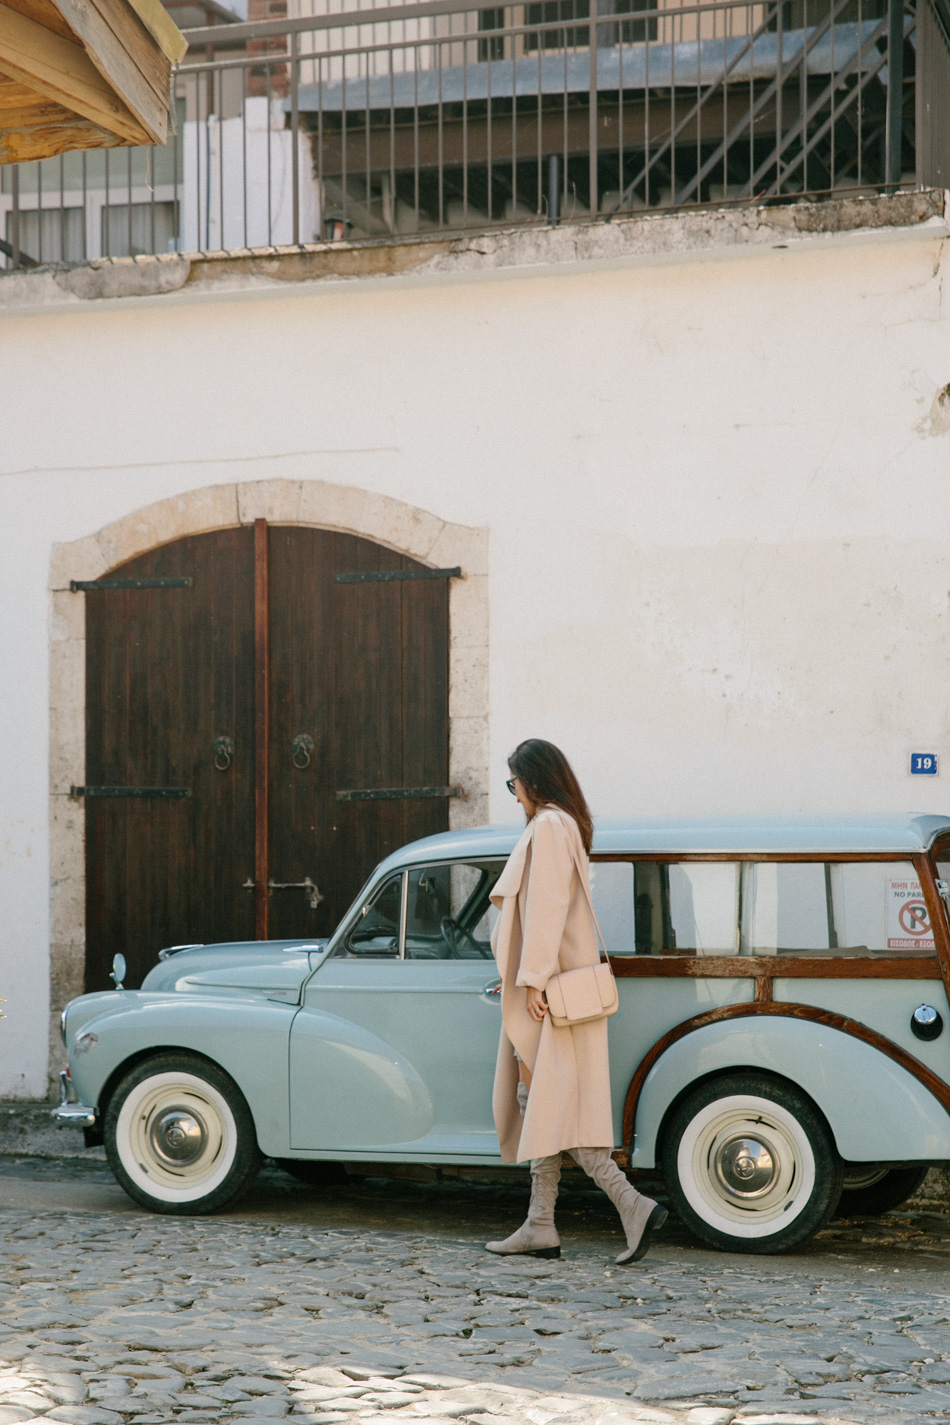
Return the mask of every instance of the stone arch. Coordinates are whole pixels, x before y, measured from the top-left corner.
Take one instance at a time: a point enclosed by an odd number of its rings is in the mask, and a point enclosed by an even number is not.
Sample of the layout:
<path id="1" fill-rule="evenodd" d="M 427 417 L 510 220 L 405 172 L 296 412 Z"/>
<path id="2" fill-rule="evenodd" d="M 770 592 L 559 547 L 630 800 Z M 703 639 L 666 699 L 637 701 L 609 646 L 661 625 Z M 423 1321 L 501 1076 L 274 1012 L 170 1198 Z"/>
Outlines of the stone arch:
<path id="1" fill-rule="evenodd" d="M 57 1025 L 62 1006 L 83 989 L 85 946 L 84 804 L 70 797 L 70 788 L 85 783 L 85 594 L 71 590 L 71 582 L 93 580 L 141 553 L 179 538 L 266 519 L 273 524 L 310 526 L 363 536 L 432 567 L 461 567 L 462 578 L 450 581 L 450 637 L 449 698 L 450 779 L 465 788 L 464 798 L 450 803 L 451 826 L 477 825 L 488 818 L 488 530 L 444 521 L 432 513 L 379 493 L 317 480 L 266 480 L 209 486 L 173 496 L 133 512 L 90 535 L 52 546 L 50 585 L 52 607 L 50 657 L 50 1060 L 52 1080 L 64 1061 Z"/>

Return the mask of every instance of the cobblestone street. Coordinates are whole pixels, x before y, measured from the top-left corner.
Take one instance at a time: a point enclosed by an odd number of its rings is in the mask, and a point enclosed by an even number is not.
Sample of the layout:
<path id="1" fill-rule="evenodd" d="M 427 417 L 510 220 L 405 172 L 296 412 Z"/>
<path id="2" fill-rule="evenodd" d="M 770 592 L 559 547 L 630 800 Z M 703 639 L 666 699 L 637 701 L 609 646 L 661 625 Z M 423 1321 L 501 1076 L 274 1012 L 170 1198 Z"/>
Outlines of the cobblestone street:
<path id="1" fill-rule="evenodd" d="M 353 1179 L 331 1187 L 306 1188 L 270 1165 L 247 1200 L 225 1216 L 207 1219 L 158 1218 L 139 1211 L 120 1193 L 103 1163 L 5 1159 L 0 1168 L 3 1304 L 0 1332 L 0 1425 L 46 1416 L 65 1425 L 152 1425 L 282 1417 L 318 1425 L 358 1421 L 467 1421 L 474 1425 L 673 1425 L 725 1425 L 737 1413 L 746 1422 L 838 1419 L 901 1424 L 950 1417 L 950 1221 L 937 1214 L 894 1212 L 882 1220 L 834 1223 L 804 1251 L 785 1257 L 736 1257 L 701 1250 L 672 1219 L 646 1260 L 630 1270 L 612 1264 L 620 1235 L 600 1195 L 568 1185 L 559 1214 L 565 1255 L 560 1261 L 490 1258 L 482 1248 L 486 1231 L 516 1225 L 526 1195 L 520 1182 L 502 1186 Z"/>

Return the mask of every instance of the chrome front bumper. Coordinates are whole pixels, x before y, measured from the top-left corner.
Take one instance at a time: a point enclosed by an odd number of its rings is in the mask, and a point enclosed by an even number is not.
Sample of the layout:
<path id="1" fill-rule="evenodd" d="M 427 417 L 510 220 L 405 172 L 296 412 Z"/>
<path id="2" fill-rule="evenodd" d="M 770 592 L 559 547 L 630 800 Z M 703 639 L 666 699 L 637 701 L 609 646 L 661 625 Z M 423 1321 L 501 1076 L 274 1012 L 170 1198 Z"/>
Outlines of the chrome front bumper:
<path id="1" fill-rule="evenodd" d="M 76 1101 L 74 1089 L 66 1071 L 61 1071 L 60 1076 L 60 1103 L 51 1110 L 51 1117 L 57 1126 L 72 1126 L 84 1128 L 92 1128 L 96 1122 L 95 1110 Z"/>

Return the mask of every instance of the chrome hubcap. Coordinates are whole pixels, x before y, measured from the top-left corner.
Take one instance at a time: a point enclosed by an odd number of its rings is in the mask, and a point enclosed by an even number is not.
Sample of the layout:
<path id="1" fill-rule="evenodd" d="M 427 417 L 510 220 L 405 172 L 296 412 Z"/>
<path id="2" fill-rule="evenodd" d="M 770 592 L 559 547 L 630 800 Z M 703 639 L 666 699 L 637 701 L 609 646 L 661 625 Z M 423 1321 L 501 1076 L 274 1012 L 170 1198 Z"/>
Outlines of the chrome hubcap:
<path id="1" fill-rule="evenodd" d="M 764 1142 L 748 1136 L 738 1135 L 727 1139 L 718 1146 L 714 1161 L 715 1173 L 722 1187 L 730 1196 L 745 1200 L 759 1197 L 768 1192 L 780 1171 L 781 1165 L 775 1149 Z"/>
<path id="2" fill-rule="evenodd" d="M 149 1137 L 152 1148 L 158 1159 L 176 1167 L 186 1166 L 196 1161 L 204 1151 L 208 1136 L 204 1123 L 194 1114 L 179 1108 L 171 1108 L 164 1111 L 150 1124 Z"/>

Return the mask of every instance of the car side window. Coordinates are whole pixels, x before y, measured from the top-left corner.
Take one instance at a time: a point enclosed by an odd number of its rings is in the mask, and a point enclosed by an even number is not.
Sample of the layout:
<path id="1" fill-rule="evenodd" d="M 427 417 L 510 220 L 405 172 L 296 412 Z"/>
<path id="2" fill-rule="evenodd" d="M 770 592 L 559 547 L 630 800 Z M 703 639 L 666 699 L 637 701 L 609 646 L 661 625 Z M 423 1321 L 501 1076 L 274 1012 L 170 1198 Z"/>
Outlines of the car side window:
<path id="1" fill-rule="evenodd" d="M 387 879 L 364 906 L 358 919 L 351 929 L 337 953 L 348 956 L 397 958 L 399 954 L 399 938 L 402 902 L 402 872 Z"/>
<path id="2" fill-rule="evenodd" d="M 495 912 L 489 901 L 489 894 L 505 863 L 497 862 L 456 862 L 414 867 L 409 870 L 406 914 L 405 957 L 409 959 L 488 959 L 492 957 L 490 934 Z"/>
<path id="3" fill-rule="evenodd" d="M 851 862 L 772 862 L 744 863 L 740 873 L 740 954 L 827 955 L 843 956 L 935 954 L 934 938 L 919 879 L 912 862 L 855 860 Z"/>
<path id="4" fill-rule="evenodd" d="M 729 955 L 737 952 L 739 865 L 734 862 L 673 862 L 639 861 L 594 861 L 591 865 L 592 898 L 609 955 L 648 955 L 678 953 L 697 955 Z"/>

